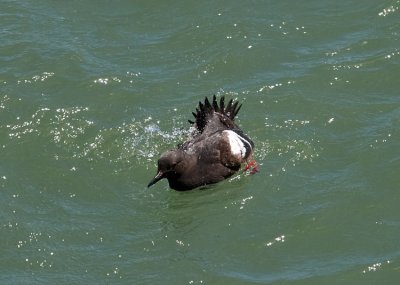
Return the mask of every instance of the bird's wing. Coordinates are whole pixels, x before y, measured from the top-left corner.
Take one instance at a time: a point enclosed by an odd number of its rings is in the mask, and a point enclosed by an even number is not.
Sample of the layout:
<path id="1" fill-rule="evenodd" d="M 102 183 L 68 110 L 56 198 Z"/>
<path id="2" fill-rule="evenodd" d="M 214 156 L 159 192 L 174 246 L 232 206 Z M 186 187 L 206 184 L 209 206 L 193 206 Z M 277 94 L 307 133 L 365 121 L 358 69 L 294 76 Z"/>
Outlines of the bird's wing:
<path id="1" fill-rule="evenodd" d="M 242 105 L 239 105 L 238 101 L 234 102 L 232 98 L 225 106 L 225 97 L 223 96 L 220 98 L 219 105 L 217 100 L 215 94 L 211 103 L 206 96 L 204 103 L 200 102 L 198 108 L 196 108 L 196 112 L 192 112 L 193 116 L 196 117 L 194 121 L 189 120 L 190 123 L 193 124 L 196 129 L 200 134 L 205 133 L 211 134 L 212 133 L 219 130 L 230 129 L 239 129 L 234 121 Z"/>

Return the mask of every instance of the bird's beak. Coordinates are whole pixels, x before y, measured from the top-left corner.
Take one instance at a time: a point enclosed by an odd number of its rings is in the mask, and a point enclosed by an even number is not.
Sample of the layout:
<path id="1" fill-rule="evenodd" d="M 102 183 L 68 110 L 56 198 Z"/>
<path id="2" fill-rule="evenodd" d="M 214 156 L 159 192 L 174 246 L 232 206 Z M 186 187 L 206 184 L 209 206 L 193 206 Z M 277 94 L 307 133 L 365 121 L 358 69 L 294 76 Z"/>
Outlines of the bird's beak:
<path id="1" fill-rule="evenodd" d="M 160 180 L 164 178 L 164 173 L 162 171 L 158 171 L 158 172 L 154 178 L 150 181 L 147 187 L 149 187 L 156 183 Z"/>

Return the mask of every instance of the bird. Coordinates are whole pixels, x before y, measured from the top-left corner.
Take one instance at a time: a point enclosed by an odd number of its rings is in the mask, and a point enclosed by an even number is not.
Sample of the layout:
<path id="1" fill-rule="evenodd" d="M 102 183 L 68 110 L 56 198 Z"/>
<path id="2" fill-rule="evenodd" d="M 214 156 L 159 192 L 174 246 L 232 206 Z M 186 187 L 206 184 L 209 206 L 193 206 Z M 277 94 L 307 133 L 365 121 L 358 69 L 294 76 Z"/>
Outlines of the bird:
<path id="1" fill-rule="evenodd" d="M 234 121 L 242 105 L 232 99 L 225 105 L 225 97 L 221 96 L 218 103 L 217 97 L 214 95 L 211 102 L 206 96 L 203 104 L 200 100 L 195 112 L 192 112 L 195 121 L 188 120 L 192 126 L 192 130 L 186 141 L 178 145 L 176 149 L 166 151 L 159 157 L 157 172 L 153 179 L 149 182 L 148 187 L 150 187 L 162 179 L 167 179 L 170 187 L 171 188 L 178 191 L 185 191 L 208 185 L 215 184 L 230 177 L 239 171 L 243 164 L 247 163 L 245 170 L 251 169 L 251 173 L 258 172 L 258 166 L 253 157 L 254 143 L 238 126 Z"/>

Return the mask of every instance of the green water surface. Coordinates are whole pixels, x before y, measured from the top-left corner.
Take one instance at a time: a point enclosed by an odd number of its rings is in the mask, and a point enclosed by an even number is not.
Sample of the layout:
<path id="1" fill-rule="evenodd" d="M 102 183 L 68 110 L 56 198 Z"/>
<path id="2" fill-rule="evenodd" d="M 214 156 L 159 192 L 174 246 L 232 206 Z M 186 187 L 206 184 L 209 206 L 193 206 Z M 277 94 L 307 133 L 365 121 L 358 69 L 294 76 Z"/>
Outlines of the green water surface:
<path id="1" fill-rule="evenodd" d="M 397 284 L 400 276 L 400 130 L 400 15 L 400 1 L 130 1 L 0 1 L 0 284 Z M 165 180 L 147 190 L 146 185 L 155 174 L 157 157 L 164 151 L 174 147 L 185 138 L 192 112 L 199 101 L 214 94 L 234 98 L 243 103 L 237 122 L 256 144 L 255 155 L 261 171 L 253 176 L 242 173 L 209 189 L 180 193 L 169 189 Z"/>

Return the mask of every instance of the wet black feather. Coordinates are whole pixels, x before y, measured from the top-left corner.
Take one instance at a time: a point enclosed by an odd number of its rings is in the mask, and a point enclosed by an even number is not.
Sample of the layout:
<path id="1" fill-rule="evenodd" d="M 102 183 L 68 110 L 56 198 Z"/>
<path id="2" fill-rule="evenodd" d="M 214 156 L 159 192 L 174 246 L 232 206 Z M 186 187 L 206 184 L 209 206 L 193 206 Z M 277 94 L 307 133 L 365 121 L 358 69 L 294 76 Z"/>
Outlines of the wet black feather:
<path id="1" fill-rule="evenodd" d="M 211 119 L 213 118 L 215 119 L 214 115 L 215 113 L 219 114 L 218 118 L 226 124 L 230 125 L 234 125 L 234 120 L 240 109 L 242 105 L 237 101 L 234 102 L 231 98 L 225 107 L 225 97 L 221 96 L 218 103 L 216 96 L 214 95 L 211 103 L 207 97 L 205 98 L 204 103 L 200 101 L 197 109 L 196 107 L 196 112 L 192 112 L 192 113 L 196 121 L 189 120 L 189 122 L 195 126 L 200 133 L 202 133 Z"/>

